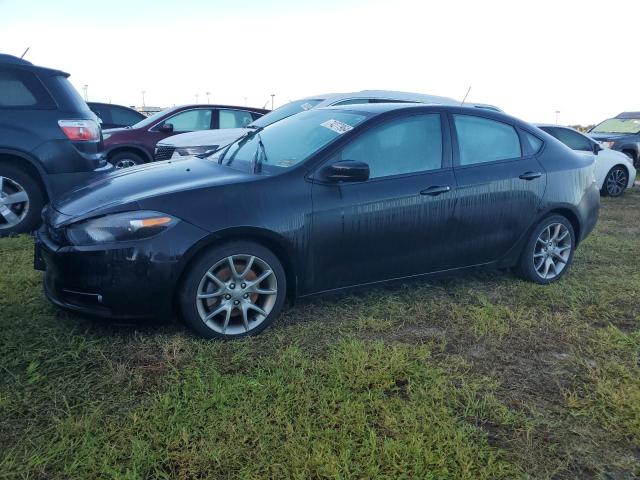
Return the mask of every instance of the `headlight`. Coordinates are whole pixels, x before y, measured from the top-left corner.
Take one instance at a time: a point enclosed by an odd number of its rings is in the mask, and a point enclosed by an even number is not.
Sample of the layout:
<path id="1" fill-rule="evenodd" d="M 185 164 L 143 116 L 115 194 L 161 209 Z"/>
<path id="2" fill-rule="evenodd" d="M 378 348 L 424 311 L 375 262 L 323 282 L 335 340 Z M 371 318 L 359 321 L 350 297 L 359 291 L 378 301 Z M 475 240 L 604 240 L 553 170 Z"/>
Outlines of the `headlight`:
<path id="1" fill-rule="evenodd" d="M 599 143 L 606 148 L 612 149 L 615 142 L 613 141 L 603 141 Z"/>
<path id="2" fill-rule="evenodd" d="M 156 235 L 172 227 L 178 221 L 175 217 L 152 211 L 133 211 L 103 216 L 76 223 L 67 227 L 66 232 L 67 238 L 71 244 L 81 246 L 145 239 Z"/>
<path id="3" fill-rule="evenodd" d="M 180 147 L 176 148 L 175 152 L 181 156 L 198 155 L 202 155 L 206 154 L 211 153 L 217 149 L 220 145 L 206 145 L 204 146 Z"/>

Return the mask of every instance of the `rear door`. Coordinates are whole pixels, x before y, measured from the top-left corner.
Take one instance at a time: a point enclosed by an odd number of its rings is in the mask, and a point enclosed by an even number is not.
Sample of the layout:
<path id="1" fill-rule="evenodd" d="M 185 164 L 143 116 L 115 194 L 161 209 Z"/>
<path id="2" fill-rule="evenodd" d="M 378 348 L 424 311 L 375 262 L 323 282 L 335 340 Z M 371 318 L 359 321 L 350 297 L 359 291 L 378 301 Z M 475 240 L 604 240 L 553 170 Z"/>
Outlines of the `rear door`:
<path id="1" fill-rule="evenodd" d="M 414 275 L 448 268 L 454 261 L 455 253 L 449 248 L 451 219 L 455 203 L 455 181 L 451 167 L 450 138 L 446 118 L 439 113 L 407 115 L 389 120 L 361 134 L 328 159 L 324 166 L 344 159 L 366 162 L 370 169 L 370 180 L 360 182 L 329 184 L 316 181 L 313 186 L 313 206 L 311 262 L 310 291 L 320 291 Z"/>
<path id="2" fill-rule="evenodd" d="M 454 143 L 454 171 L 458 187 L 458 199 L 453 217 L 454 235 L 455 239 L 451 246 L 460 254 L 456 256 L 456 266 L 467 266 L 491 262 L 504 256 L 524 233 L 541 204 L 546 186 L 546 173 L 536 157 L 536 153 L 530 143 L 534 143 L 539 148 L 542 143 L 534 137 L 529 143 L 527 136 L 532 136 L 508 123 L 479 115 L 452 113 L 450 117 Z"/>

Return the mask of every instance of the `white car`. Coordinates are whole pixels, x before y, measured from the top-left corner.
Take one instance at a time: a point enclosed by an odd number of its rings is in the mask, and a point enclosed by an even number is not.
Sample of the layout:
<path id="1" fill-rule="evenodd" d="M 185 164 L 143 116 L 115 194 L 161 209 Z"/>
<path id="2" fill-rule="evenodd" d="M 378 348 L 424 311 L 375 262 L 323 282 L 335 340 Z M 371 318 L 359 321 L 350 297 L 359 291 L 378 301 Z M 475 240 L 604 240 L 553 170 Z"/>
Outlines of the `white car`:
<path id="1" fill-rule="evenodd" d="M 303 111 L 321 107 L 369 103 L 417 103 L 451 105 L 460 105 L 460 101 L 451 98 L 424 94 L 393 91 L 375 90 L 366 90 L 358 92 L 322 94 L 290 102 L 257 119 L 245 128 L 210 130 L 204 130 L 175 135 L 163 140 L 156 145 L 153 159 L 157 161 L 192 155 L 202 155 L 213 151 L 222 146 L 229 144 L 248 132 L 256 129 L 265 127 L 282 119 Z M 491 105 L 470 103 L 466 105 L 502 112 L 499 108 Z"/>
<path id="2" fill-rule="evenodd" d="M 554 137 L 572 149 L 595 158 L 595 178 L 602 194 L 616 197 L 622 195 L 626 189 L 633 186 L 636 176 L 636 170 L 631 159 L 623 153 L 603 146 L 589 137 L 569 127 L 556 125 L 538 124 L 537 127 Z"/>

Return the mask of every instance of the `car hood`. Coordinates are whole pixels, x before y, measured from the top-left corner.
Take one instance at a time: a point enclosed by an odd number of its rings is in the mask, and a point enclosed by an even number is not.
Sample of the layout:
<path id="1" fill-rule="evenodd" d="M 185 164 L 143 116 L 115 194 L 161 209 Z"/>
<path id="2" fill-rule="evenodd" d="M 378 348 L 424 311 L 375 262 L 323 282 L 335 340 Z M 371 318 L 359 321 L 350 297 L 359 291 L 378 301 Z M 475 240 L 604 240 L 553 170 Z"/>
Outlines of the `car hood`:
<path id="1" fill-rule="evenodd" d="M 202 146 L 209 145 L 221 145 L 230 143 L 243 135 L 247 132 L 253 130 L 244 128 L 236 128 L 234 129 L 204 130 L 175 135 L 168 138 L 158 143 L 157 146 L 172 146 L 177 148 L 184 147 Z"/>
<path id="2" fill-rule="evenodd" d="M 637 134 L 625 134 L 603 133 L 589 133 L 588 135 L 592 138 L 597 141 L 612 141 L 623 140 L 627 137 L 637 136 Z"/>
<path id="3" fill-rule="evenodd" d="M 139 202 L 150 198 L 188 190 L 205 188 L 257 179 L 256 175 L 222 166 L 212 161 L 196 157 L 186 157 L 182 159 L 157 162 L 114 171 L 86 185 L 63 196 L 53 204 L 53 208 L 62 215 L 53 223 L 61 224 L 80 220 L 94 216 L 119 211 L 139 208 Z"/>

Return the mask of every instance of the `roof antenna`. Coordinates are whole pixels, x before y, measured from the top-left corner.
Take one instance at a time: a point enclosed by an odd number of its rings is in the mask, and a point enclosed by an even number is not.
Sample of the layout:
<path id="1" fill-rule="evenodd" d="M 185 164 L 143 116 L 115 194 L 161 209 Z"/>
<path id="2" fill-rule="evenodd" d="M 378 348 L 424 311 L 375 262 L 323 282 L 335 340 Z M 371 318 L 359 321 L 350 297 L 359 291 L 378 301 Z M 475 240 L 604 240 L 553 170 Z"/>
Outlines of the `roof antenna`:
<path id="1" fill-rule="evenodd" d="M 20 58 L 23 59 L 25 55 L 26 55 L 30 48 L 31 47 L 27 47 L 23 54 L 22 54 Z"/>
<path id="2" fill-rule="evenodd" d="M 470 92 L 471 88 L 471 86 L 470 85 L 461 103 L 460 104 L 461 107 L 465 102 L 467 97 Z"/>

